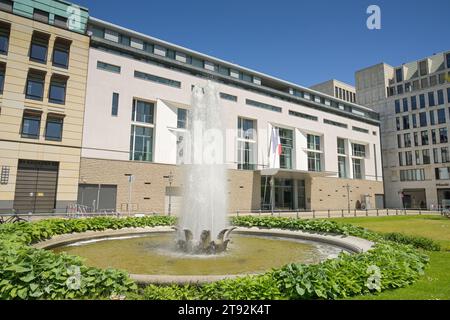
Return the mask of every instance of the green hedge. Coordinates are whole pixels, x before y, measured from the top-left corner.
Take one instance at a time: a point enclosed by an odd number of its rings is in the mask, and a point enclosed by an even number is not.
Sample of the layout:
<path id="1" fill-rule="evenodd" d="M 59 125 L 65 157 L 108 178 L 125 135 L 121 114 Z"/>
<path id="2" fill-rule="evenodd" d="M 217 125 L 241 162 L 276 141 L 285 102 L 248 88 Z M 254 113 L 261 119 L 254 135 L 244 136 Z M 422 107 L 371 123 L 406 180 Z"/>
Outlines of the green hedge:
<path id="1" fill-rule="evenodd" d="M 29 245 L 44 240 L 56 235 L 93 230 L 119 229 L 129 227 L 138 227 L 168 225 L 174 225 L 175 219 L 168 217 L 155 217 L 119 219 L 118 218 L 97 218 L 70 220 L 54 219 L 31 223 L 26 222 L 0 225 L 0 299 L 64 299 L 107 298 L 113 295 L 120 295 L 135 291 L 137 287 L 124 271 L 110 269 L 106 270 L 84 266 L 80 258 L 64 254 L 55 254 L 51 251 L 35 249 Z M 80 286 L 69 286 L 76 277 L 81 277 Z"/>
<path id="2" fill-rule="evenodd" d="M 267 217 L 237 217 L 232 219 L 232 223 L 238 226 L 268 228 L 278 228 L 358 236 L 377 242 L 376 246 L 368 252 L 359 254 L 349 254 L 343 253 L 336 259 L 328 260 L 316 265 L 291 264 L 279 269 L 272 270 L 262 275 L 249 276 L 219 281 L 201 286 L 193 285 L 173 285 L 169 286 L 151 285 L 139 290 L 124 271 L 112 270 L 105 270 L 84 266 L 80 258 L 62 254 L 55 254 L 50 251 L 35 249 L 29 245 L 56 235 L 77 232 L 135 227 L 173 225 L 176 221 L 173 217 L 155 217 L 139 218 L 97 218 L 70 220 L 54 219 L 32 223 L 0 224 L 0 299 L 43 299 L 108 298 L 112 295 L 125 295 L 129 298 L 140 299 L 314 299 L 337 299 L 365 293 L 403 287 L 413 282 L 421 275 L 428 260 L 427 256 L 412 247 L 432 248 L 426 241 L 419 241 L 414 237 L 404 237 L 378 234 L 349 224 L 342 224 L 327 220 L 304 220 L 289 218 Z M 381 269 L 381 286 L 377 288 L 370 288 L 366 285 L 373 265 Z M 80 288 L 70 289 L 67 285 L 67 281 L 73 274 L 71 270 L 73 266 L 79 267 L 82 279 Z"/>

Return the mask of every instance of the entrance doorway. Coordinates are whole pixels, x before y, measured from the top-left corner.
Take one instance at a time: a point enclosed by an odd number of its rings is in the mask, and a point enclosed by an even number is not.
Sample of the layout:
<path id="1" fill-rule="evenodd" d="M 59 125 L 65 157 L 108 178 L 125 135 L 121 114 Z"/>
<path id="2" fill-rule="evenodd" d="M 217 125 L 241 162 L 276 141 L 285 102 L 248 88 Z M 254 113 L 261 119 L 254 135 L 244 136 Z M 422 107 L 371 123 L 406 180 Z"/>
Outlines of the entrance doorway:
<path id="1" fill-rule="evenodd" d="M 450 199 L 450 189 L 446 188 L 447 189 L 437 189 L 438 201 L 439 206 L 442 207 L 443 207 L 443 203 L 442 205 L 443 200 L 445 200 L 449 201 Z"/>
<path id="2" fill-rule="evenodd" d="M 78 204 L 83 205 L 87 207 L 92 211 L 96 212 L 101 211 L 115 211 L 117 202 L 117 185 L 109 185 L 87 184 L 80 184 L 78 190 Z"/>
<path id="3" fill-rule="evenodd" d="M 54 162 L 27 160 L 19 160 L 17 174 L 14 203 L 13 206 L 17 213 L 53 213 L 56 206 L 56 199 L 58 179 L 59 164 L 58 162 Z"/>
<path id="4" fill-rule="evenodd" d="M 407 189 L 403 190 L 403 202 L 404 208 L 409 209 L 426 209 L 427 207 L 426 200 L 426 196 L 425 189 Z"/>
<path id="5" fill-rule="evenodd" d="M 273 196 L 275 210 L 287 210 L 304 209 L 306 208 L 305 185 L 305 181 L 301 180 L 276 178 L 274 180 L 273 190 L 270 182 L 273 177 L 267 176 L 263 176 L 261 179 L 261 209 L 266 210 L 271 210 L 272 206 L 272 198 Z"/>

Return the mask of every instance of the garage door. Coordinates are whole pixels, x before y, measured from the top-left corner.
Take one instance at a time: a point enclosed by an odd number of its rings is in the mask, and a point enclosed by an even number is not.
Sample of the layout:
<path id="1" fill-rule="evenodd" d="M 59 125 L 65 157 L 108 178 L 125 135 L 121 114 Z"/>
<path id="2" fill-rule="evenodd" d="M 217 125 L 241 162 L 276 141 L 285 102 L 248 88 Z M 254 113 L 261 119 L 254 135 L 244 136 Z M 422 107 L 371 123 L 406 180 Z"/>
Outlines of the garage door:
<path id="1" fill-rule="evenodd" d="M 58 178 L 58 174 L 59 162 L 51 162 L 27 160 L 19 160 L 16 183 L 14 205 L 14 209 L 19 213 L 53 213 L 56 205 L 56 198 Z"/>

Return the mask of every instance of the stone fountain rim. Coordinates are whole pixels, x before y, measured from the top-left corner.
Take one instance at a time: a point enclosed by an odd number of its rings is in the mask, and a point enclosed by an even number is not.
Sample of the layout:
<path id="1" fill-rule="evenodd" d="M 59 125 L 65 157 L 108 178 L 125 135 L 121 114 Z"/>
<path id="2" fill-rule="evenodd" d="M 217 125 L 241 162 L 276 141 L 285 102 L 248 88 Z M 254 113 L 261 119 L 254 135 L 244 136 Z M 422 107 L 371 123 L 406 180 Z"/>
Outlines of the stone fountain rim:
<path id="1" fill-rule="evenodd" d="M 273 228 L 274 229 L 253 227 L 249 228 L 239 227 L 232 232 L 234 233 L 252 235 L 279 237 L 312 241 L 337 246 L 353 253 L 361 253 L 366 252 L 372 248 L 374 243 L 365 239 L 352 236 L 348 236 L 337 234 L 325 233 L 310 231 L 281 229 Z M 112 238 L 111 237 L 141 235 L 155 233 L 171 233 L 176 231 L 171 226 L 163 227 L 152 227 L 112 229 L 101 231 L 88 231 L 80 233 L 75 233 L 59 235 L 32 245 L 35 249 L 51 249 L 74 243 L 81 241 Z M 130 274 L 130 278 L 139 284 L 167 284 L 208 283 L 225 279 L 231 279 L 244 276 L 251 275 L 251 273 L 243 274 L 213 275 L 163 275 L 141 274 Z"/>

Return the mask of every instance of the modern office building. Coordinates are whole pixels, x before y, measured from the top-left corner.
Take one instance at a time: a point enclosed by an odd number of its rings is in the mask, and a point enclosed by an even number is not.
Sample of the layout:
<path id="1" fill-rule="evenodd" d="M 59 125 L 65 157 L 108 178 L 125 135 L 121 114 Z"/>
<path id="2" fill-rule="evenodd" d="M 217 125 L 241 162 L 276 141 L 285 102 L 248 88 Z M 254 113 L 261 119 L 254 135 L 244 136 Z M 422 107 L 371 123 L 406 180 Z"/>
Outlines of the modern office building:
<path id="1" fill-rule="evenodd" d="M 91 41 L 78 201 L 96 210 L 110 209 L 133 213 L 142 212 L 167 212 L 169 202 L 175 212 L 180 197 L 182 184 L 180 172 L 180 142 L 186 130 L 192 88 L 196 85 L 204 86 L 208 80 L 213 81 L 218 89 L 225 125 L 229 132 L 226 142 L 226 163 L 229 169 L 228 182 L 229 210 L 290 209 L 332 209 L 383 206 L 383 189 L 379 121 L 378 114 L 369 108 L 285 81 L 91 17 L 88 28 Z M 272 165 L 267 158 L 273 131 L 280 136 L 281 150 L 278 166 Z"/>
<path id="2" fill-rule="evenodd" d="M 357 102 L 371 108 L 380 113 L 381 123 L 383 158 L 383 167 L 385 182 L 386 205 L 390 207 L 425 208 L 435 208 L 442 204 L 442 200 L 450 199 L 450 163 L 448 134 L 450 119 L 450 52 L 444 52 L 396 67 L 381 63 L 356 72 L 356 88 Z"/>
<path id="3" fill-rule="evenodd" d="M 309 87 L 314 90 L 319 91 L 343 100 L 349 102 L 356 103 L 356 91 L 355 87 L 338 80 L 332 79 L 322 83 Z"/>
<path id="4" fill-rule="evenodd" d="M 57 0 L 36 1 L 28 0 L 0 0 L 0 7 L 0 212 L 11 212 L 15 208 L 19 213 L 56 212 L 65 212 L 67 205 L 77 201 L 77 196 L 82 138 L 89 46 L 89 39 L 86 35 L 88 16 L 87 9 Z"/>

